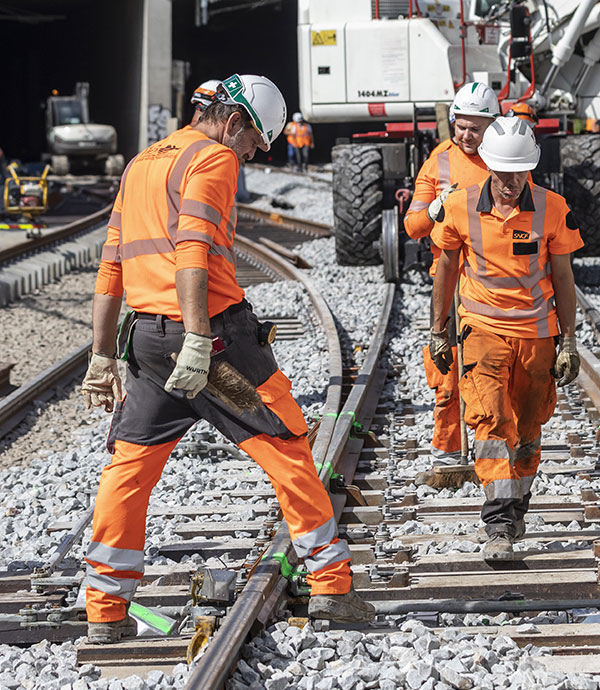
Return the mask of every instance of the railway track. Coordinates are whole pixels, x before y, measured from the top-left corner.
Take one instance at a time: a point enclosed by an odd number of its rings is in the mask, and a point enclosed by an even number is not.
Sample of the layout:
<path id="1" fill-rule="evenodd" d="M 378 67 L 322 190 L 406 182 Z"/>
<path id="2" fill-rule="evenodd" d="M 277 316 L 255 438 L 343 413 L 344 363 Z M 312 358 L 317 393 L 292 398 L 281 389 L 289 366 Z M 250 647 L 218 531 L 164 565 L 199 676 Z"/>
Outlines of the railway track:
<path id="1" fill-rule="evenodd" d="M 543 440 L 539 482 L 564 476 L 573 482 L 558 494 L 534 490 L 526 534 L 515 563 L 493 566 L 481 561 L 478 528 L 481 497 L 415 487 L 412 462 L 429 453 L 414 422 L 419 412 L 406 383 L 407 363 L 392 367 L 381 359 L 393 302 L 394 286 L 382 286 L 386 293 L 382 312 L 361 370 L 343 371 L 333 323 L 318 295 L 310 295 L 329 337 L 330 388 L 319 428 L 312 430 L 314 454 L 324 482 L 329 485 L 341 533 L 351 544 L 356 587 L 378 608 L 378 621 L 360 632 L 377 638 L 395 632 L 408 613 L 434 629 L 444 623 L 444 615 L 531 616 L 539 612 L 600 608 L 597 559 L 600 555 L 600 471 L 595 431 L 600 415 L 600 368 L 594 355 L 582 347 L 582 373 L 578 384 L 561 391 L 552 425 L 566 429 L 563 440 Z M 245 640 L 285 610 L 301 618 L 306 615 L 306 593 L 301 568 L 297 566 L 269 484 L 258 470 L 250 470 L 244 457 L 213 442 L 200 439 L 181 447 L 180 453 L 219 465 L 226 476 L 243 480 L 242 488 L 231 491 L 217 489 L 205 496 L 218 502 L 212 505 L 167 506 L 151 511 L 152 518 L 180 515 L 187 520 L 176 529 L 177 540 L 160 546 L 160 552 L 174 561 L 200 555 L 207 565 L 198 568 L 190 559 L 177 566 L 150 566 L 135 601 L 157 609 L 177 622 L 173 634 L 104 647 L 79 646 L 78 662 L 98 664 L 107 673 L 171 667 L 210 641 L 190 676 L 187 688 L 219 688 L 232 672 Z M 0 577 L 3 616 L 0 620 L 0 638 L 29 642 L 86 634 L 77 592 L 83 576 L 77 569 Z M 459 633 L 509 636 L 520 646 L 552 647 L 556 669 L 577 654 L 582 670 L 600 649 L 600 626 L 573 622 L 541 625 L 482 625 L 457 627 Z M 244 238 L 240 229 L 239 256 L 253 271 L 259 261 L 268 262 L 267 273 L 276 276 L 277 264 L 288 279 L 301 280 L 301 272 L 277 252 Z M 81 525 L 55 524 L 52 529 L 63 533 L 70 526 L 73 540 L 81 531 Z M 589 421 L 589 433 L 570 431 L 573 422 Z M 16 588 L 28 588 L 29 610 Z M 338 626 L 319 621 L 315 628 L 323 632 Z M 595 319 L 592 308 L 580 300 L 581 311 Z M 403 442 L 391 444 L 400 428 Z M 422 318 L 413 325 L 428 327 Z M 58 567 L 57 556 L 48 561 Z"/>

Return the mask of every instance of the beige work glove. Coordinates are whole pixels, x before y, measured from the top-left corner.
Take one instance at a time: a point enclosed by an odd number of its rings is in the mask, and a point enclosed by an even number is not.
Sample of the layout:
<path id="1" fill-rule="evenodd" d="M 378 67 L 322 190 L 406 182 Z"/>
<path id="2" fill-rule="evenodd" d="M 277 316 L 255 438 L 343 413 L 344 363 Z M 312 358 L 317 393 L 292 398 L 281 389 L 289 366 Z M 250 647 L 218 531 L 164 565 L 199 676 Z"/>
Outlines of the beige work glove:
<path id="1" fill-rule="evenodd" d="M 122 396 L 121 380 L 118 371 L 116 359 L 103 354 L 92 353 L 87 372 L 82 383 L 82 394 L 86 408 L 95 407 L 104 407 L 106 412 L 113 412 L 115 400 L 121 400 Z"/>
<path id="2" fill-rule="evenodd" d="M 438 333 L 431 328 L 430 335 L 430 341 L 429 346 L 431 359 L 442 374 L 446 375 L 450 370 L 453 360 L 452 348 L 449 341 L 448 332 L 447 327 Z"/>
<path id="3" fill-rule="evenodd" d="M 561 387 L 573 381 L 578 375 L 580 367 L 580 358 L 576 346 L 576 340 L 575 336 L 569 337 L 560 336 L 557 357 L 554 367 L 554 375 L 558 380 L 556 386 Z"/>
<path id="4" fill-rule="evenodd" d="M 457 189 L 459 183 L 455 183 L 445 189 L 428 205 L 427 214 L 428 218 L 433 222 L 437 221 L 443 206 L 449 195 Z"/>
<path id="5" fill-rule="evenodd" d="M 210 355 L 212 348 L 212 338 L 189 332 L 185 336 L 183 344 L 179 354 L 173 353 L 172 358 L 177 362 L 174 370 L 164 386 L 164 390 L 168 392 L 178 389 L 187 391 L 187 398 L 194 398 L 207 384 L 210 361 Z"/>

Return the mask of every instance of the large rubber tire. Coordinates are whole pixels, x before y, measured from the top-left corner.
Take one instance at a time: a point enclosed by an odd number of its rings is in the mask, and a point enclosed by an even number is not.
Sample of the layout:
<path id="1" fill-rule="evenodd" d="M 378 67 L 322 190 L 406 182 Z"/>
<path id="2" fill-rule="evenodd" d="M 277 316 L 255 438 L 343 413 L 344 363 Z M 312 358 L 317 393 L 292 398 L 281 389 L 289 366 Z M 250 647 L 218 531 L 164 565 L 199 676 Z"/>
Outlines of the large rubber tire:
<path id="1" fill-rule="evenodd" d="M 336 145 L 332 150 L 334 227 L 337 262 L 341 265 L 374 265 L 382 263 L 378 243 L 381 232 L 383 189 L 383 170 L 382 155 L 378 146 L 370 144 Z"/>
<path id="2" fill-rule="evenodd" d="M 579 224 L 581 235 L 585 245 L 577 254 L 583 256 L 600 256 L 600 135 L 594 134 L 583 134 L 579 135 L 568 135 L 561 142 L 561 159 L 564 176 L 564 195 Z"/>

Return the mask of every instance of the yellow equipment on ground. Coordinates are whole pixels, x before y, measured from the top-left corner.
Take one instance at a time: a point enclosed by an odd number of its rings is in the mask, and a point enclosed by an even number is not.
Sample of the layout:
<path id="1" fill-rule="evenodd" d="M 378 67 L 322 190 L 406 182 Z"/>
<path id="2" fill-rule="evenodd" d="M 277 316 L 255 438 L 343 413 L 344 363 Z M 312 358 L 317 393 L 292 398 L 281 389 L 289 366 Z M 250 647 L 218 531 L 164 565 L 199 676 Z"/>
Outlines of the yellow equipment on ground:
<path id="1" fill-rule="evenodd" d="M 14 162 L 6 166 L 11 175 L 5 179 L 3 196 L 4 204 L 4 211 L 9 214 L 18 216 L 17 223 L 0 223 L 0 229 L 27 229 L 27 237 L 41 236 L 41 229 L 45 224 L 36 222 L 37 217 L 47 211 L 48 184 L 47 177 L 50 170 L 50 165 L 46 165 L 41 176 L 20 176 L 17 171 L 18 164 Z"/>

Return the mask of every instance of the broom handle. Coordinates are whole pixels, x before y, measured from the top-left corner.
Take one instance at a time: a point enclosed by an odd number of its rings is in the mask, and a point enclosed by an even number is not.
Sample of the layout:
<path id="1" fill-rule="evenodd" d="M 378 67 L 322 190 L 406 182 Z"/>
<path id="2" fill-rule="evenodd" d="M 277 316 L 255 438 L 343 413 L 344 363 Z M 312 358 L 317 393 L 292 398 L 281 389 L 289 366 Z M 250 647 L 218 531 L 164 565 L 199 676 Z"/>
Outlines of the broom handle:
<path id="1" fill-rule="evenodd" d="M 460 318 L 458 310 L 459 300 L 459 279 L 457 279 L 454 292 L 454 307 L 457 344 L 458 376 L 459 380 L 463 377 L 464 369 L 462 351 L 462 344 L 460 340 L 461 326 Z M 459 391 L 459 406 L 460 420 L 461 442 L 461 459 L 460 464 L 468 464 L 468 438 L 465 420 L 465 403 Z"/>

